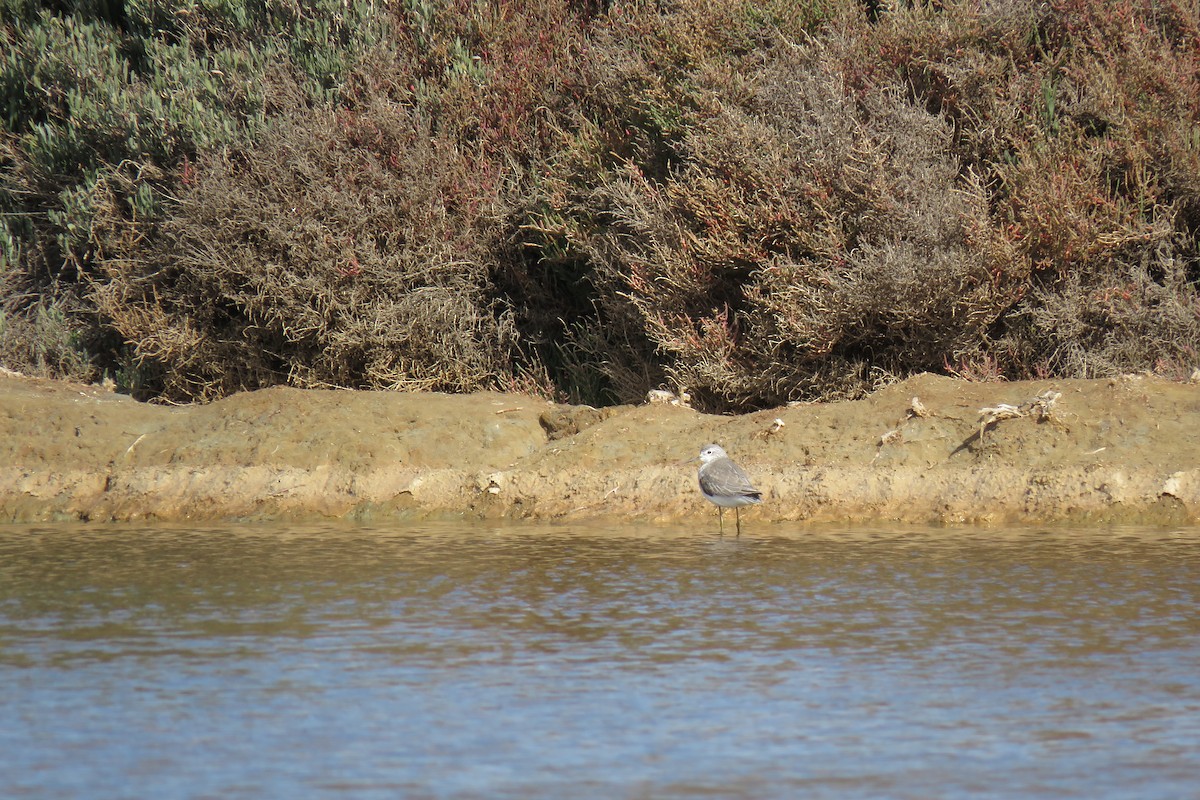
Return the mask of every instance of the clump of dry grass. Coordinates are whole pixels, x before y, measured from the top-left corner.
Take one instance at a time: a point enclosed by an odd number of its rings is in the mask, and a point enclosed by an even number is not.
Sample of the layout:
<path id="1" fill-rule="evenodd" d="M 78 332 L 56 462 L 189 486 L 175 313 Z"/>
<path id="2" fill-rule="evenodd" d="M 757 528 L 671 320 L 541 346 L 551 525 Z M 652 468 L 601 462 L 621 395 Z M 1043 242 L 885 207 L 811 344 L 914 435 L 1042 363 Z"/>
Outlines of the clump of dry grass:
<path id="1" fill-rule="evenodd" d="M 506 310 L 488 297 L 490 202 L 486 174 L 432 130 L 429 121 L 410 109 L 379 101 L 356 111 L 320 112 L 280 121 L 256 149 L 243 153 L 221 153 L 197 163 L 176 211 L 137 258 L 105 260 L 105 279 L 93 288 L 97 308 L 159 373 L 164 398 L 201 399 L 284 381 L 306 387 L 335 386 L 466 391 L 492 386 L 509 369 L 515 331 Z"/>

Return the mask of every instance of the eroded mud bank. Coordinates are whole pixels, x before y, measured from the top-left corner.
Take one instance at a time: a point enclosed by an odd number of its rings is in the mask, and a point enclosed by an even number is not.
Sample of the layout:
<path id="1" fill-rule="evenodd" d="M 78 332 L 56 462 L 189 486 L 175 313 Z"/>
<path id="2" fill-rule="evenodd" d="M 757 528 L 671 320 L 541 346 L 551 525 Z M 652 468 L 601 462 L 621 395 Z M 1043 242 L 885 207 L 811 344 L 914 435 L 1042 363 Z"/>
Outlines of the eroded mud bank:
<path id="1" fill-rule="evenodd" d="M 0 376 L 0 520 L 172 520 L 463 515 L 544 519 L 610 517 L 662 522 L 715 514 L 696 489 L 694 467 L 677 465 L 708 441 L 720 442 L 764 490 L 765 502 L 746 516 L 759 521 L 992 523 L 1088 520 L 1187 523 L 1200 520 L 1200 386 L 1148 379 L 976 384 L 922 375 L 855 402 L 801 405 L 737 417 L 709 416 L 669 404 L 597 410 L 557 405 L 526 396 L 489 394 L 467 396 L 275 389 L 238 395 L 206 406 L 154 407 L 92 387 Z M 1048 390 L 1060 393 L 1048 416 L 1035 414 L 997 421 L 980 435 L 980 409 L 1006 403 L 1019 407 Z M 916 396 L 925 416 L 910 410 Z"/>

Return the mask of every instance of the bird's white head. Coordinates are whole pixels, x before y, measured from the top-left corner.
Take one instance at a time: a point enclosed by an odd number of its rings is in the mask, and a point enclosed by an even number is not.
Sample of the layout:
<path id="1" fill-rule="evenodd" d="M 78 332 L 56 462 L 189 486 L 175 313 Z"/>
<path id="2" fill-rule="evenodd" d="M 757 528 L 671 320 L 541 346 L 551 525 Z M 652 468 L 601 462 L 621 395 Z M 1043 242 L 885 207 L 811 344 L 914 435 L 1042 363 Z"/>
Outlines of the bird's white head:
<path id="1" fill-rule="evenodd" d="M 702 463 L 707 464 L 719 459 L 728 457 L 726 452 L 719 445 L 713 444 L 708 444 L 702 447 L 699 455 L 699 459 Z"/>

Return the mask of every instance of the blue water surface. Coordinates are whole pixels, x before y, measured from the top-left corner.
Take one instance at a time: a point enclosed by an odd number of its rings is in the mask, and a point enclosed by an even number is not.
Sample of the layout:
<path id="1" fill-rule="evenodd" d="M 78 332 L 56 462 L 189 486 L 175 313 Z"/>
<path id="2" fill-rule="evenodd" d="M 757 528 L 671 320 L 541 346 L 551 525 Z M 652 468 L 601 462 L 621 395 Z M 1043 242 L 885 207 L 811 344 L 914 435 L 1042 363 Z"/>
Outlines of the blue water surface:
<path id="1" fill-rule="evenodd" d="M 991 530 L 807 530 L 770 527 L 735 538 L 704 530 L 470 524 L 182 527 L 0 527 L 0 796 L 42 798 L 357 797 L 469 798 L 873 797 L 1174 798 L 1196 796 L 1200 772 L 1200 531 L 1151 529 Z"/>

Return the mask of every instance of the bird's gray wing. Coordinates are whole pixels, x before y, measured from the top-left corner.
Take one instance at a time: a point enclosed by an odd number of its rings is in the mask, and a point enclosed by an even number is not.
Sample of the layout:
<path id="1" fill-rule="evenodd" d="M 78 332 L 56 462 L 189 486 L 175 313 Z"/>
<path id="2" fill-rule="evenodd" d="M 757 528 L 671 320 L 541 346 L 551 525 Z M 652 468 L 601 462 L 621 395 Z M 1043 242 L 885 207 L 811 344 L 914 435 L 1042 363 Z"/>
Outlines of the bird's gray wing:
<path id="1" fill-rule="evenodd" d="M 702 488 L 707 494 L 722 496 L 755 495 L 761 494 L 751 483 L 749 478 L 744 471 L 729 459 L 720 459 L 708 465 L 700 474 L 700 481 Z"/>

